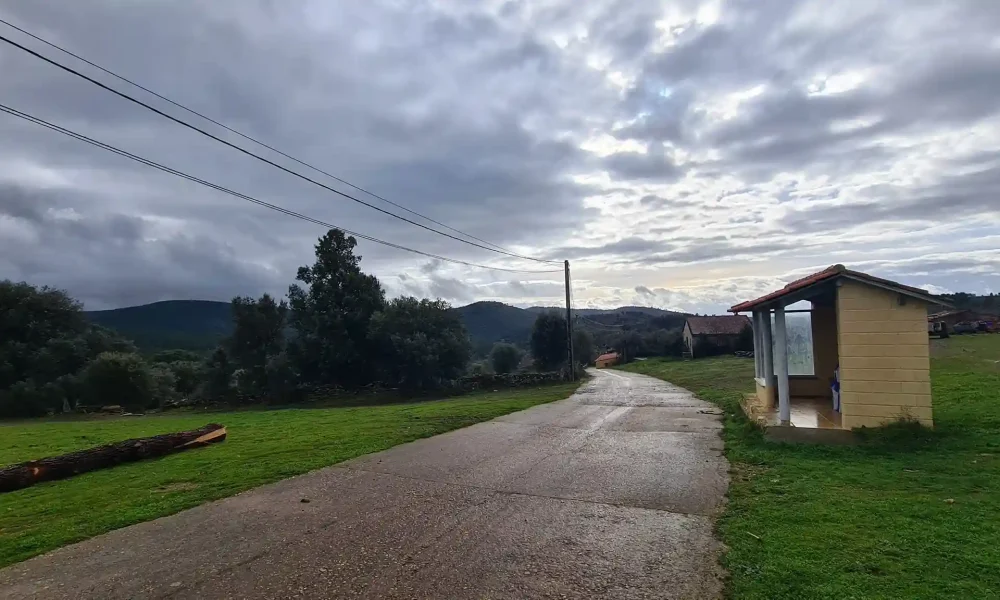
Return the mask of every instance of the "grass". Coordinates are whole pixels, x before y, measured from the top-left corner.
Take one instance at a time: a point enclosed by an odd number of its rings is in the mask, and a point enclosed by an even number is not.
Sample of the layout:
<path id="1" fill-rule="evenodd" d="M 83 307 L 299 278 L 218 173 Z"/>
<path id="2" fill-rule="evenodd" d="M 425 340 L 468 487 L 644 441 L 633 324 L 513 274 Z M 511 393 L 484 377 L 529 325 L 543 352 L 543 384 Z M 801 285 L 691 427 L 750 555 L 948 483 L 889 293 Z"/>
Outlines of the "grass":
<path id="1" fill-rule="evenodd" d="M 752 391 L 753 361 L 731 357 L 690 361 L 649 360 L 628 365 L 625 370 L 656 376 L 686 388 L 726 409 L 724 433 L 732 480 L 727 508 L 718 525 L 718 532 L 728 549 L 722 561 L 731 576 L 726 589 L 732 599 L 891 599 L 1000 598 L 1000 361 L 1000 335 L 981 335 L 932 340 L 932 377 L 935 431 L 903 425 L 872 431 L 866 444 L 855 447 L 832 447 L 765 443 L 760 430 L 745 419 L 737 404 L 743 393 Z"/>
<path id="2" fill-rule="evenodd" d="M 196 428 L 217 421 L 228 427 L 228 438 L 223 443 L 158 459 L 119 466 L 0 495 L 0 567 L 111 530 L 166 515 L 268 483 L 421 438 L 427 437 L 569 396 L 578 384 L 564 384 L 534 388 L 474 394 L 454 399 L 405 404 L 347 408 L 266 410 L 115 418 L 61 422 L 22 422 L 0 426 L 0 466 L 63 453 L 117 440 Z"/>

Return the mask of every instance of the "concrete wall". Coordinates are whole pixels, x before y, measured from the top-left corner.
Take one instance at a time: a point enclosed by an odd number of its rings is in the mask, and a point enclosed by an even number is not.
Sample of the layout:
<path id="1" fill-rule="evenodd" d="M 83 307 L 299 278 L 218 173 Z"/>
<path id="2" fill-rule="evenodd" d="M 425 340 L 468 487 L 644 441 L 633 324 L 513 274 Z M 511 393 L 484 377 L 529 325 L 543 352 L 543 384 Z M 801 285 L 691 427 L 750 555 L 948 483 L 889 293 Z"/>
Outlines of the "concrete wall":
<path id="1" fill-rule="evenodd" d="M 903 306 L 899 305 L 899 294 L 880 288 L 844 279 L 837 295 L 837 335 L 840 359 L 841 394 L 843 427 L 876 426 L 908 416 L 928 426 L 932 425 L 931 393 L 929 371 L 929 347 L 925 303 L 907 297 Z"/>
<path id="2" fill-rule="evenodd" d="M 694 344 L 693 337 L 689 326 L 686 321 L 682 333 L 683 339 L 686 345 L 686 349 L 691 352 L 693 358 Z"/>
<path id="3" fill-rule="evenodd" d="M 836 308 L 832 307 L 814 307 L 811 314 L 811 329 L 813 344 L 814 377 L 791 376 L 789 382 L 790 394 L 794 397 L 814 396 L 832 398 L 830 383 L 838 363 L 838 348 L 837 319 Z"/>
<path id="4" fill-rule="evenodd" d="M 765 388 L 759 381 L 755 381 L 757 399 L 760 407 L 770 409 L 775 407 L 777 403 L 775 386 Z"/>

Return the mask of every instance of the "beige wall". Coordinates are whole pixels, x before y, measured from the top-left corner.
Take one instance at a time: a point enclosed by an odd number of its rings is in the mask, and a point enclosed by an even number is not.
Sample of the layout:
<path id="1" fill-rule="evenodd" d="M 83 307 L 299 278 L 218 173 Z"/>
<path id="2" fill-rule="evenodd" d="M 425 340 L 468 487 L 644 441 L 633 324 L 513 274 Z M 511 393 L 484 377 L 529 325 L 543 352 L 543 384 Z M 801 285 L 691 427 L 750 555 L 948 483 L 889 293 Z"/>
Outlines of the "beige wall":
<path id="1" fill-rule="evenodd" d="M 756 393 L 760 407 L 770 409 L 774 408 L 776 405 L 776 401 L 774 387 L 764 387 L 760 382 L 756 382 Z"/>
<path id="2" fill-rule="evenodd" d="M 926 304 L 907 296 L 904 306 L 898 304 L 898 293 L 844 279 L 837 296 L 837 335 L 839 347 L 842 413 L 843 427 L 876 426 L 908 415 L 931 427 L 932 419 Z"/>
<path id="3" fill-rule="evenodd" d="M 683 338 L 685 342 L 687 349 L 691 352 L 693 357 L 694 345 L 693 339 L 690 328 L 686 321 L 683 330 Z"/>

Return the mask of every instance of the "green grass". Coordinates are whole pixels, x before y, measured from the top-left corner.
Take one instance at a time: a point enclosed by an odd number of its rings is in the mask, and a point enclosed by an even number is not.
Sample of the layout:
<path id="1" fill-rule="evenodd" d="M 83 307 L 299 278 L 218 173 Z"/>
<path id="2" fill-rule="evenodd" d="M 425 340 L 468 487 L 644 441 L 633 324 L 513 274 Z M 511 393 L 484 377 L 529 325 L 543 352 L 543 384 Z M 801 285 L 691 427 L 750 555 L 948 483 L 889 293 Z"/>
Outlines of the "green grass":
<path id="1" fill-rule="evenodd" d="M 133 463 L 61 481 L 46 483 L 0 496 L 0 567 L 121 527 L 167 515 L 215 499 L 362 455 L 472 424 L 540 404 L 568 397 L 576 388 L 576 383 L 535 388 L 475 394 L 454 399 L 369 407 L 265 410 L 117 418 L 63 422 L 24 422 L 0 425 L 0 466 L 55 455 L 113 441 L 197 428 L 209 422 L 220 422 L 228 428 L 228 439 L 222 443 L 153 460 Z"/>
<path id="2" fill-rule="evenodd" d="M 728 549 L 722 561 L 730 574 L 728 594 L 736 599 L 888 599 L 1000 598 L 1000 361 L 1000 335 L 979 335 L 932 341 L 932 378 L 935 426 L 933 433 L 905 426 L 875 430 L 863 446 L 835 447 L 765 443 L 760 430 L 748 422 L 737 405 L 742 394 L 752 391 L 753 361 L 731 357 L 681 362 L 651 360 L 629 364 L 625 370 L 656 376 L 689 389 L 724 408 L 726 452 L 732 466 L 728 504 L 717 530 Z"/>

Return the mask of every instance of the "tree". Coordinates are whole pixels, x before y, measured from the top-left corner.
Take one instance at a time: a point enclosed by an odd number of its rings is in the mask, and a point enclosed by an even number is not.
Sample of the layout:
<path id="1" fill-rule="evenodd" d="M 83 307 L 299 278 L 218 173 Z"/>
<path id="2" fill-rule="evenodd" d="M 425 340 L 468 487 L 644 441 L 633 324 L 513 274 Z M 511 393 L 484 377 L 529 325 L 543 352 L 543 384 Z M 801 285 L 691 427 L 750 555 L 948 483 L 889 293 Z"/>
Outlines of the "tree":
<path id="1" fill-rule="evenodd" d="M 79 398 L 74 378 L 86 364 L 99 354 L 106 351 L 133 352 L 134 346 L 111 331 L 91 324 L 83 314 L 81 305 L 62 290 L 0 280 L 0 416 L 36 416 L 50 412 L 70 410 Z"/>
<path id="2" fill-rule="evenodd" d="M 593 337 L 587 331 L 580 329 L 574 329 L 573 336 L 573 342 L 574 360 L 578 365 L 587 366 L 594 362 L 596 357 Z"/>
<path id="3" fill-rule="evenodd" d="M 507 343 L 499 342 L 495 343 L 490 353 L 490 361 L 493 371 L 497 374 L 508 374 L 516 370 L 522 360 L 523 353 L 517 346 Z"/>
<path id="4" fill-rule="evenodd" d="M 131 410 L 140 410 L 156 406 L 159 399 L 156 394 L 157 383 L 151 370 L 139 355 L 114 352 L 107 352 L 100 355 L 83 370 L 81 380 L 90 403 L 95 405 L 108 404 L 120 405 Z"/>
<path id="5" fill-rule="evenodd" d="M 188 397 L 195 393 L 199 385 L 203 380 L 205 376 L 205 367 L 202 362 L 188 361 L 177 361 L 173 362 L 155 362 L 152 366 L 166 369 L 170 371 L 174 378 L 175 385 L 174 386 L 175 391 L 182 396 Z"/>
<path id="6" fill-rule="evenodd" d="M 233 383 L 233 378 L 236 368 L 224 347 L 218 347 L 204 364 L 204 378 L 198 392 L 200 399 L 215 401 L 231 399 L 234 390 Z"/>
<path id="7" fill-rule="evenodd" d="M 385 307 L 384 293 L 377 278 L 360 270 L 361 257 L 354 254 L 357 240 L 334 228 L 323 236 L 316 245 L 316 261 L 312 267 L 299 267 L 297 278 L 306 288 L 294 284 L 289 288 L 290 324 L 295 332 L 288 345 L 289 357 L 305 382 L 356 386 L 372 382 L 375 372 L 368 330 L 372 317 Z"/>
<path id="8" fill-rule="evenodd" d="M 248 297 L 237 297 L 232 300 L 232 310 L 234 327 L 232 335 L 225 341 L 229 356 L 238 368 L 243 370 L 244 391 L 251 394 L 264 393 L 269 388 L 267 366 L 270 359 L 284 351 L 287 308 L 285 301 L 277 302 L 269 294 L 264 294 L 258 301 Z"/>
<path id="9" fill-rule="evenodd" d="M 199 363 L 203 361 L 205 356 L 196 352 L 180 349 L 172 349 L 156 352 L 151 358 L 151 362 L 156 363 L 194 362 Z"/>
<path id="10" fill-rule="evenodd" d="M 530 341 L 531 352 L 537 369 L 545 371 L 555 370 L 564 366 L 567 360 L 568 351 L 567 338 L 567 326 L 565 318 L 554 312 L 547 312 L 538 316 L 534 325 Z"/>
<path id="11" fill-rule="evenodd" d="M 412 297 L 401 297 L 393 300 L 371 319 L 369 338 L 370 347 L 374 349 L 380 381 L 409 391 L 431 389 L 465 374 L 471 353 L 471 342 L 460 318 L 445 301 L 418 300 Z"/>

